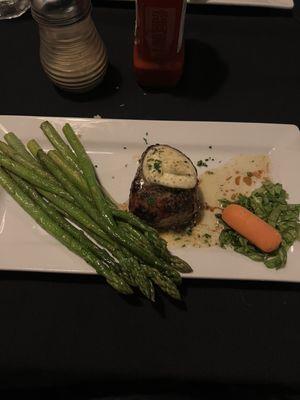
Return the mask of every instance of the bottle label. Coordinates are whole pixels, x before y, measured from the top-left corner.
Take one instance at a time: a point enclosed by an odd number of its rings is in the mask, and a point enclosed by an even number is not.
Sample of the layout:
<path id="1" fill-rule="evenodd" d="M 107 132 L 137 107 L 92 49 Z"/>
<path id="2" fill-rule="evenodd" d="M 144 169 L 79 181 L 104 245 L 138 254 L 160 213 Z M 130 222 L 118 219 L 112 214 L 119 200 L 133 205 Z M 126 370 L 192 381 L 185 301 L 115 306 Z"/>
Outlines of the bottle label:
<path id="1" fill-rule="evenodd" d="M 165 6 L 160 6 L 161 3 L 154 0 L 142 1 L 137 0 L 137 13 L 135 38 L 135 42 L 139 47 L 140 51 L 147 57 L 158 59 L 165 59 L 180 52 L 182 45 L 186 7 L 186 0 L 177 0 L 173 1 L 169 0 L 165 1 Z"/>
<path id="2" fill-rule="evenodd" d="M 147 7 L 145 16 L 146 42 L 152 56 L 162 56 L 167 54 L 173 46 L 174 39 L 175 33 L 175 22 L 176 10 L 173 8 L 161 8 Z"/>

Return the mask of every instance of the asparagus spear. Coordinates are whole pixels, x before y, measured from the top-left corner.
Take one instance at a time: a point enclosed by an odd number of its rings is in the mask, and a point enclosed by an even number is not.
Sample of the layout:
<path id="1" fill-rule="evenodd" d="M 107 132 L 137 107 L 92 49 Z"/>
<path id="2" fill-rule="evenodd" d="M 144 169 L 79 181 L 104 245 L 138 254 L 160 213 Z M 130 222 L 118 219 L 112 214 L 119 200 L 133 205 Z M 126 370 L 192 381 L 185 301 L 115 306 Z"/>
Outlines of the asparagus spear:
<path id="1" fill-rule="evenodd" d="M 75 221 L 77 225 L 82 227 L 90 236 L 94 238 L 96 233 L 97 241 L 99 244 L 104 246 L 115 256 L 118 252 L 119 247 L 116 242 L 109 237 L 84 211 L 72 203 L 70 203 L 56 195 L 39 189 L 38 191 L 46 198 L 50 201 L 57 207 L 62 210 Z M 153 292 L 151 284 L 142 272 L 132 256 L 122 257 L 121 265 L 124 266 L 126 271 L 131 270 L 135 282 L 145 296 L 152 300 L 154 299 L 152 292 Z"/>
<path id="2" fill-rule="evenodd" d="M 164 268 L 164 263 L 154 255 L 152 253 L 150 249 L 145 247 L 141 248 L 129 237 L 123 236 L 117 229 L 113 229 L 105 223 L 108 220 L 103 220 L 103 216 L 99 214 L 93 206 L 81 193 L 64 175 L 41 149 L 37 154 L 39 161 L 48 168 L 51 173 L 57 178 L 88 215 L 90 217 L 100 226 L 101 230 L 107 233 L 112 238 L 117 240 L 118 242 L 126 247 L 140 258 L 144 260 L 145 262 L 154 264 L 160 268 Z"/>
<path id="3" fill-rule="evenodd" d="M 79 172 L 74 170 L 71 165 L 68 165 L 60 155 L 58 151 L 49 150 L 48 154 L 52 161 L 59 167 L 60 167 L 67 177 L 80 189 L 85 193 L 89 193 L 89 188 L 82 176 Z M 130 222 L 134 226 L 144 231 L 155 234 L 157 238 L 158 236 L 155 230 L 149 226 L 145 224 L 134 215 L 124 211 L 116 209 L 116 204 L 111 200 L 106 198 L 110 206 L 114 207 L 113 214 L 117 217 L 124 220 Z M 67 146 L 62 140 L 58 133 L 49 122 L 45 121 L 41 126 L 41 127 L 48 138 L 51 137 L 53 142 L 56 141 L 60 143 L 62 147 Z M 27 145 L 33 155 L 37 157 L 38 150 L 42 150 L 42 149 L 35 140 L 30 140 Z M 64 129 L 68 132 L 68 129 L 73 129 L 69 126 L 68 128 L 67 125 Z M 70 135 L 70 132 L 66 134 L 66 135 Z M 92 170 L 93 168 L 92 164 L 91 166 Z M 73 138 L 74 141 L 74 135 Z"/>
<path id="4" fill-rule="evenodd" d="M 97 224 L 93 219 L 80 208 L 76 205 L 61 197 L 55 194 L 43 189 L 37 188 L 38 192 L 44 196 L 44 197 L 51 202 L 57 207 L 65 212 L 85 227 L 89 229 L 105 240 L 111 242 L 113 245 L 114 240 L 109 237 Z"/>
<path id="5" fill-rule="evenodd" d="M 113 254 L 119 250 L 112 251 L 113 247 L 106 241 L 102 239 L 100 242 L 101 248 L 100 248 L 86 236 L 84 231 L 77 228 L 64 218 L 60 210 L 58 211 L 56 206 L 49 202 L 47 202 L 26 182 L 20 178 L 12 174 L 10 174 L 16 182 L 32 200 L 36 201 L 38 205 L 64 229 L 89 249 L 99 258 L 103 261 L 108 268 L 110 268 L 117 273 L 131 286 L 135 286 L 135 283 L 128 268 L 125 269 L 122 264 L 118 265 L 105 248 Z M 119 257 L 115 257 L 118 261 Z"/>
<path id="6" fill-rule="evenodd" d="M 181 298 L 180 294 L 176 286 L 173 281 L 154 268 L 151 267 L 144 264 L 140 264 L 145 273 L 148 278 L 149 278 L 166 293 L 171 297 L 175 299 L 180 300 Z M 108 242 L 105 246 L 116 258 L 122 267 L 128 268 L 128 273 L 132 272 L 135 276 L 134 265 L 132 258 L 132 255 L 125 249 L 120 249 L 116 246 L 116 242 L 113 246 Z M 89 236 L 93 238 L 95 241 L 101 245 L 103 245 L 103 240 L 94 233 L 82 226 L 77 222 L 73 220 L 79 226 L 87 232 Z M 66 217 L 70 218 L 66 212 L 65 214 Z"/>
<path id="7" fill-rule="evenodd" d="M 181 300 L 181 296 L 179 291 L 176 286 L 172 281 L 172 280 L 165 276 L 157 270 L 146 265 L 142 265 L 145 271 L 147 276 L 158 286 L 166 293 L 171 297 L 177 300 Z"/>
<path id="8" fill-rule="evenodd" d="M 164 245 L 161 245 L 160 241 L 156 239 L 152 241 L 153 237 L 152 235 L 150 240 L 149 235 L 148 237 L 149 232 L 144 232 L 144 234 L 137 230 L 131 225 L 127 223 L 121 222 L 119 222 L 119 226 L 122 227 L 123 231 L 125 231 L 129 237 L 141 246 L 149 249 L 154 252 L 157 256 L 161 258 L 168 263 L 170 263 L 172 258 L 172 256 Z"/>
<path id="9" fill-rule="evenodd" d="M 34 164 L 32 164 L 25 160 L 20 155 L 16 153 L 5 144 L 0 142 L 0 149 L 3 149 L 6 153 L 20 161 L 23 162 L 23 165 L 34 170 L 35 172 L 43 178 L 50 178 L 56 182 L 55 178 L 47 172 L 43 170 L 36 169 Z M 38 152 L 39 152 L 41 148 L 35 140 L 32 140 L 28 145 L 32 150 L 33 148 L 32 152 L 36 157 Z M 58 178 L 62 179 L 62 175 L 58 169 L 53 167 L 55 166 L 51 163 L 50 171 L 55 173 L 56 171 L 58 174 Z M 56 156 L 54 151 L 50 151 L 48 154 L 50 158 L 56 161 L 59 160 L 59 156 Z M 79 179 L 80 177 L 85 185 L 85 183 L 82 177 L 77 171 L 73 170 L 67 165 L 65 166 L 71 171 L 73 171 L 74 175 L 79 174 Z M 74 190 L 70 192 L 77 198 L 81 196 L 79 192 Z M 41 161 L 45 164 L 46 157 L 44 153 Z M 96 209 L 95 212 L 91 214 L 96 215 Z M 48 167 L 49 167 L 49 163 L 46 163 Z M 69 189 L 68 184 L 66 189 Z M 87 200 L 83 199 L 84 203 Z M 88 191 L 87 185 L 86 187 L 87 191 Z M 53 157 L 50 156 L 53 155 Z M 148 244 L 144 243 L 146 245 Z"/>
<path id="10" fill-rule="evenodd" d="M 56 130 L 51 124 L 50 122 L 46 121 L 41 124 L 41 128 L 49 140 L 53 145 L 65 163 L 65 164 L 69 164 L 70 169 L 76 170 L 77 172 L 82 173 L 76 156 L 73 152 L 71 148 L 67 145 Z M 109 205 L 116 208 L 116 204 L 113 201 L 105 191 L 105 190 L 101 185 L 99 181 L 98 183 L 102 191 L 104 196 Z M 27 145 L 33 155 L 36 156 L 37 150 L 42 148 L 35 146 L 38 144 L 33 140 L 28 143 Z"/>
<path id="11" fill-rule="evenodd" d="M 70 234 L 88 248 L 98 257 L 110 268 L 113 268 L 118 273 L 118 268 L 113 258 L 105 250 L 101 249 L 97 246 L 85 235 L 83 231 L 78 229 L 70 223 L 54 208 L 52 204 L 44 200 L 42 196 L 38 194 L 34 188 L 28 183 L 21 178 L 11 173 L 9 174 L 19 187 L 23 190 L 25 194 L 31 198 L 31 200 L 35 201 L 40 208 L 45 212 L 57 223 Z"/>
<path id="12" fill-rule="evenodd" d="M 131 239 L 136 241 L 139 245 L 143 247 L 143 246 L 147 247 L 148 245 L 147 239 L 133 228 L 132 226 L 123 222 L 119 223 L 123 230 Z M 177 270 L 184 273 L 191 272 L 192 270 L 190 266 L 178 257 L 176 256 L 171 255 L 170 253 L 165 253 L 163 259 L 165 260 Z"/>
<path id="13" fill-rule="evenodd" d="M 161 241 L 165 242 L 163 239 L 159 238 L 157 231 L 153 228 L 143 222 L 143 221 L 133 214 L 127 211 L 124 211 L 119 209 L 115 209 L 113 210 L 112 211 L 114 216 L 126 222 L 144 232 L 144 231 L 147 232 L 155 234 L 159 239 Z"/>
<path id="14" fill-rule="evenodd" d="M 108 237 L 105 240 L 105 234 L 103 231 L 103 236 L 99 236 L 78 221 L 65 211 L 56 205 L 53 204 L 53 207 L 66 218 L 75 224 L 80 228 L 86 232 L 93 240 L 101 246 L 107 249 L 118 261 L 121 267 L 125 274 L 129 277 L 131 286 L 137 286 L 137 285 L 133 277 L 132 270 L 132 263 L 130 257 L 127 253 L 124 255 L 124 249 L 121 249 L 119 245 Z"/>
<path id="15" fill-rule="evenodd" d="M 78 182 L 80 178 L 72 176 L 72 165 L 67 167 L 65 162 L 63 166 L 64 159 L 68 161 L 70 157 L 77 164 L 81 162 L 85 163 L 88 177 L 89 175 L 92 185 L 99 186 L 95 172 L 91 161 L 84 148 L 72 128 L 69 124 L 65 124 L 63 131 L 66 137 L 76 154 L 76 156 L 66 143 L 62 139 L 53 126 L 47 121 L 46 121 L 41 124 L 41 128 L 47 137 L 61 155 L 62 155 L 66 158 L 61 157 L 54 151 L 47 152 L 50 157 L 57 165 L 61 167 L 64 172 L 68 169 L 67 175 L 69 179 L 74 180 L 74 183 Z M 154 233 L 157 233 L 154 229 L 148 226 L 132 214 L 117 209 L 112 212 L 121 219 L 128 220 L 135 226 L 141 229 Z M 32 153 L 36 156 L 39 149 L 41 149 L 36 142 L 37 141 L 31 140 L 28 144 Z M 78 187 L 85 192 L 88 187 L 85 181 L 79 184 Z M 96 194 L 101 198 L 105 197 L 99 187 L 100 191 Z M 110 202 L 110 205 L 116 206 L 113 202 Z M 82 159 L 81 161 L 79 155 L 80 155 Z"/>
<path id="16" fill-rule="evenodd" d="M 165 292 L 169 294 L 172 298 L 180 299 L 180 295 L 178 290 L 173 282 L 168 278 L 155 269 L 150 267 L 143 264 L 139 265 L 138 261 L 128 252 L 126 248 L 120 249 L 116 243 L 112 245 L 109 243 L 107 248 L 116 258 L 120 264 L 132 274 L 134 281 L 140 289 L 145 287 L 144 274 L 163 290 Z M 91 237 L 98 243 L 102 245 L 102 239 L 98 237 L 95 233 L 90 231 L 82 226 L 88 234 Z M 154 290 L 153 285 L 146 284 L 147 289 L 147 293 L 146 297 L 151 296 L 154 302 Z M 142 268 L 144 275 L 140 273 Z"/>
<path id="17" fill-rule="evenodd" d="M 131 294 L 132 290 L 124 280 L 119 276 L 105 267 L 101 261 L 87 248 L 75 239 L 55 222 L 35 203 L 27 196 L 2 168 L 0 168 L 0 184 L 31 217 L 44 229 L 74 253 L 80 256 L 100 274 L 104 277 L 109 284 L 122 294 Z"/>
<path id="18" fill-rule="evenodd" d="M 56 165 L 68 178 L 74 185 L 86 195 L 90 195 L 89 189 L 87 184 L 82 175 L 82 174 L 73 168 L 66 162 L 64 160 L 56 150 L 50 150 L 47 154 L 49 157 Z"/>
<path id="19" fill-rule="evenodd" d="M 38 165 L 37 161 L 31 155 L 27 150 L 23 143 L 22 142 L 13 132 L 10 132 L 4 135 L 4 138 L 8 144 L 9 145 L 18 153 L 23 156 L 26 160 L 34 164 Z"/>
<path id="20" fill-rule="evenodd" d="M 72 183 L 68 178 L 71 176 L 67 176 L 66 170 L 61 171 L 58 167 L 58 165 L 52 162 L 53 159 L 50 154 L 54 155 L 54 152 L 49 152 L 47 156 L 43 151 L 39 149 L 36 154 L 39 160 L 58 180 L 71 195 L 76 199 L 78 203 L 87 213 L 96 222 L 103 228 L 103 222 L 98 212 L 94 207 L 92 203 L 88 201 L 89 199 L 82 195 L 81 191 L 76 187 Z M 143 237 L 141 233 L 137 232 L 133 232 L 133 230 L 128 224 L 128 229 L 133 234 L 128 236 L 134 241 L 138 240 L 142 243 L 144 248 L 148 248 L 149 252 L 152 252 L 153 249 L 149 246 L 149 244 Z M 57 156 L 53 158 L 57 161 Z M 72 173 L 72 169 L 68 172 Z M 121 215 L 118 212 L 117 215 Z"/>
<path id="21" fill-rule="evenodd" d="M 108 268 L 122 276 L 125 281 L 130 284 L 135 284 L 127 271 L 115 262 L 113 258 L 105 250 L 101 249 L 97 246 L 85 235 L 83 231 L 78 229 L 67 221 L 55 208 L 52 204 L 45 201 L 33 188 L 30 184 L 12 173 L 9 174 L 13 179 L 24 192 L 27 195 L 40 206 L 43 211 L 45 212 L 66 231 L 95 254 L 98 258 L 102 260 L 103 264 Z M 142 267 L 148 277 L 164 291 L 172 297 L 176 299 L 180 299 L 180 295 L 178 290 L 171 280 L 164 276 L 156 270 L 148 266 L 144 265 Z M 109 244 L 109 242 L 105 242 L 105 247 L 108 246 L 108 250 L 112 252 L 124 265 L 125 258 L 121 251 L 115 246 Z M 154 300 L 154 289 L 150 286 L 146 294 L 147 297 L 151 297 L 151 300 Z M 96 240 L 101 242 L 103 246 L 103 241 L 98 236 L 93 235 Z M 130 269 L 132 269 L 132 258 L 128 259 L 130 263 Z"/>
<path id="22" fill-rule="evenodd" d="M 38 159 L 41 163 L 62 185 L 65 189 L 76 201 L 89 216 L 102 225 L 104 221 L 100 218 L 97 210 L 94 206 L 90 199 L 85 196 L 68 178 L 58 167 L 46 153 L 42 150 L 38 150 L 37 155 Z"/>
<path id="23" fill-rule="evenodd" d="M 193 272 L 193 270 L 188 263 L 183 260 L 177 256 L 173 255 L 171 255 L 171 265 L 178 271 L 184 273 L 188 273 Z"/>
<path id="24" fill-rule="evenodd" d="M 41 166 L 34 163 L 30 162 L 8 145 L 0 140 L 0 151 L 5 155 L 9 157 L 13 160 L 19 162 L 17 163 L 21 164 L 28 169 L 32 170 L 33 171 L 43 179 L 48 179 L 52 182 L 58 184 L 58 186 L 61 186 L 54 177 L 42 168 Z"/>
<path id="25" fill-rule="evenodd" d="M 79 167 L 77 158 L 73 151 L 70 148 L 64 141 L 49 121 L 44 121 L 40 126 L 43 132 L 54 147 L 61 155 L 65 161 L 78 171 L 80 172 L 80 167 Z"/>
<path id="26" fill-rule="evenodd" d="M 138 241 L 147 247 L 150 242 L 152 246 L 155 253 L 164 260 L 169 263 L 178 271 L 183 273 L 187 273 L 192 272 L 192 268 L 183 260 L 178 257 L 171 254 L 167 248 L 167 245 L 164 239 L 160 238 L 157 232 L 153 228 L 149 227 L 145 224 L 137 217 L 133 214 L 122 210 L 112 210 L 113 215 L 123 220 L 128 222 L 128 224 L 121 223 L 121 225 L 131 238 L 132 236 L 134 240 Z M 135 227 L 143 231 L 144 236 L 138 231 L 133 227 Z"/>
<path id="27" fill-rule="evenodd" d="M 12 158 L 17 154 L 19 155 L 11 146 L 6 143 L 2 141 L 0 141 L 0 151 L 7 156 L 11 158 Z"/>
<path id="28" fill-rule="evenodd" d="M 118 227 L 129 237 L 141 246 L 148 247 L 152 250 L 152 249 L 153 248 L 149 247 L 149 243 L 143 235 L 142 233 L 136 230 L 130 225 L 124 222 L 120 221 L 118 224 Z"/>
<path id="29" fill-rule="evenodd" d="M 37 154 L 38 150 L 42 150 L 41 146 L 38 143 L 35 139 L 31 139 L 27 144 L 27 147 L 35 159 L 36 157 L 37 159 Z"/>
<path id="30" fill-rule="evenodd" d="M 133 235 L 137 236 L 140 233 L 133 230 L 132 226 L 140 230 L 144 233 L 144 237 L 153 245 L 155 253 L 156 253 L 167 262 L 171 263 L 174 268 L 183 273 L 192 272 L 192 268 L 183 260 L 176 256 L 174 256 L 168 251 L 166 243 L 164 239 L 160 238 L 158 233 L 156 230 L 142 222 L 140 219 L 133 214 L 122 210 L 118 210 L 114 209 L 112 212 L 114 216 L 120 219 L 126 221 L 129 225 L 131 227 L 126 229 L 129 229 Z M 142 240 L 141 236 L 139 240 Z"/>
<path id="31" fill-rule="evenodd" d="M 116 229 L 116 224 L 113 217 L 110 209 L 106 202 L 105 198 L 99 186 L 92 162 L 91 161 L 83 146 L 70 125 L 66 124 L 63 128 L 63 131 L 69 143 L 77 156 L 78 162 L 83 173 L 85 179 L 87 183 L 91 194 L 95 204 L 103 219 L 108 226 L 113 229 Z"/>
<path id="32" fill-rule="evenodd" d="M 156 269 L 144 264 L 140 264 L 139 270 L 142 269 L 148 278 L 149 278 L 166 293 L 171 297 L 175 299 L 180 300 L 181 298 L 180 293 L 175 284 L 172 280 L 165 276 L 160 272 Z M 117 252 L 113 249 L 109 250 L 114 253 L 120 264 L 124 265 L 124 263 L 128 265 L 137 281 L 140 277 L 137 277 L 136 264 L 134 260 L 130 254 L 125 250 Z M 89 232 L 89 235 L 97 242 L 99 240 L 95 234 Z"/>
<path id="33" fill-rule="evenodd" d="M 165 262 L 154 255 L 145 248 L 141 248 L 133 242 L 130 238 L 126 238 L 117 231 L 111 212 L 106 202 L 102 192 L 98 184 L 93 165 L 83 146 L 70 125 L 66 123 L 63 128 L 63 131 L 67 139 L 77 156 L 79 164 L 82 170 L 91 192 L 95 203 L 101 215 L 108 224 L 106 229 L 110 228 L 109 233 L 117 240 L 145 262 L 161 270 L 171 269 Z M 172 273 L 174 280 L 176 278 L 178 282 L 182 279 L 174 272 Z"/>
<path id="34" fill-rule="evenodd" d="M 41 193 L 48 199 L 54 203 L 57 207 L 65 212 L 73 218 L 78 222 L 83 225 L 85 230 L 89 230 L 98 235 L 103 239 L 110 242 L 114 246 L 115 241 L 103 230 L 81 209 L 75 205 L 53 194 L 39 189 L 40 193 Z M 160 270 L 164 274 L 174 281 L 177 285 L 181 283 L 181 278 L 177 271 L 171 267 L 164 263 L 156 263 L 156 257 L 152 253 L 149 258 L 150 262 L 148 264 Z M 141 259 L 146 258 L 145 254 L 146 254 L 145 248 L 141 247 L 140 252 L 142 257 L 137 257 Z M 123 250 L 128 252 L 127 247 L 131 246 L 125 246 Z"/>
<path id="35" fill-rule="evenodd" d="M 36 186 L 44 189 L 50 192 L 58 194 L 62 197 L 71 201 L 73 201 L 73 197 L 60 186 L 58 184 L 54 183 L 50 180 L 44 178 L 37 174 L 37 172 L 29 169 L 17 162 L 11 159 L 0 153 L 0 165 Z"/>
<path id="36" fill-rule="evenodd" d="M 83 231 L 78 229 L 67 221 L 55 208 L 52 204 L 45 201 L 33 188 L 30 184 L 12 173 L 9 174 L 22 190 L 45 212 L 66 231 L 76 239 L 83 245 L 93 252 L 99 259 L 101 259 L 105 267 L 119 274 L 127 283 L 135 285 L 135 281 L 133 281 L 130 275 L 121 266 L 116 263 L 109 253 L 95 245 L 84 233 Z M 176 299 L 180 299 L 180 295 L 178 290 L 171 280 L 161 274 L 156 270 L 143 264 L 142 268 L 146 273 L 147 276 L 164 291 L 172 297 Z M 125 258 L 121 251 L 116 246 L 112 245 L 108 242 L 105 242 L 95 235 L 92 236 L 103 245 L 103 241 L 105 243 L 105 247 L 108 246 L 108 250 L 114 254 L 124 265 Z M 154 290 L 150 283 L 146 296 L 147 297 L 154 301 Z M 132 257 L 126 258 L 130 263 L 129 272 L 132 268 Z"/>
<path id="37" fill-rule="evenodd" d="M 77 219 L 61 208 L 54 204 L 53 203 L 53 207 L 61 214 L 66 218 L 83 230 L 97 243 L 101 246 L 107 249 L 118 261 L 121 267 L 124 271 L 130 278 L 130 285 L 133 286 L 137 286 L 137 285 L 133 277 L 132 270 L 132 266 L 131 257 L 132 257 L 129 253 L 125 253 L 127 249 L 122 248 L 114 241 L 112 241 L 103 231 L 101 236 L 98 235 L 93 231 L 87 228 L 85 224 L 80 223 Z"/>
<path id="38" fill-rule="evenodd" d="M 192 272 L 192 268 L 184 261 L 178 257 L 171 254 L 169 252 L 167 249 L 163 248 L 158 244 L 160 243 L 156 241 L 153 243 L 156 254 L 159 254 L 160 257 L 175 268 L 178 272 L 187 273 Z M 145 247 L 149 246 L 149 241 L 147 241 L 147 236 L 148 232 L 145 232 L 146 237 L 139 232 L 134 229 L 131 225 L 130 225 L 123 222 L 119 223 L 122 228 L 131 239 L 136 241 L 141 246 Z"/>

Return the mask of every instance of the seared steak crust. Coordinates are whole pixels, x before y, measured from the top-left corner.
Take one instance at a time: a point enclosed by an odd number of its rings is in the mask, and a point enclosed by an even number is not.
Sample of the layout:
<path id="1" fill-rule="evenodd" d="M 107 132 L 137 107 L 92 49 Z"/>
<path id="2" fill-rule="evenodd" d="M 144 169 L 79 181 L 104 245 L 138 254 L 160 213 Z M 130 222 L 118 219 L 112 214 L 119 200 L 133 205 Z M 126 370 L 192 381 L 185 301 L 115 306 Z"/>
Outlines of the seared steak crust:
<path id="1" fill-rule="evenodd" d="M 199 212 L 200 202 L 198 183 L 191 189 L 183 189 L 171 188 L 156 184 L 148 183 L 143 176 L 143 160 L 149 148 L 143 154 L 135 177 L 131 186 L 129 201 L 129 210 L 155 228 L 163 230 L 170 229 L 179 229 L 191 225 L 195 223 Z"/>

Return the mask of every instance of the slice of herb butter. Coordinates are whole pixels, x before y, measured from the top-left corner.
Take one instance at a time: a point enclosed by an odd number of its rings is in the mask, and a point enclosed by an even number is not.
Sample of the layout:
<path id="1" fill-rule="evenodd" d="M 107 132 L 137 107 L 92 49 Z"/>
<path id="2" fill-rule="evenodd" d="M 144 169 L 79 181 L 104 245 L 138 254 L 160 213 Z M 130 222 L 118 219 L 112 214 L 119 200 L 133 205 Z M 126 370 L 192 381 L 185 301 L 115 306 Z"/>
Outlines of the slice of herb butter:
<path id="1" fill-rule="evenodd" d="M 158 145 L 150 148 L 143 160 L 143 174 L 145 179 L 150 183 L 157 184 L 167 187 L 185 189 L 191 189 L 195 187 L 197 183 L 197 172 L 191 161 L 181 152 L 171 147 L 162 145 Z"/>

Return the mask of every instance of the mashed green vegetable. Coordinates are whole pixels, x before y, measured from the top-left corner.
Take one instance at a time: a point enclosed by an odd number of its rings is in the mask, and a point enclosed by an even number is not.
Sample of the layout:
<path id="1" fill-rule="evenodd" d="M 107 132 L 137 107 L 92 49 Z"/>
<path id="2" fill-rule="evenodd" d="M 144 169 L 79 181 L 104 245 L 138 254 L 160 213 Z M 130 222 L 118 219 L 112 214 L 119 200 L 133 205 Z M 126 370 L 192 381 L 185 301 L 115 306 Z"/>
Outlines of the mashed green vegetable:
<path id="1" fill-rule="evenodd" d="M 266 253 L 257 248 L 246 239 L 224 223 L 219 215 L 220 221 L 224 224 L 224 228 L 219 237 L 219 242 L 221 247 L 231 247 L 237 252 L 246 256 L 255 261 L 263 262 L 269 268 L 279 269 L 285 266 L 287 259 L 287 254 L 288 250 L 299 237 L 299 224 L 300 204 L 287 204 L 288 193 L 283 189 L 281 184 L 267 181 L 260 188 L 256 190 L 248 197 L 240 194 L 236 202 L 232 202 L 225 200 L 219 200 L 224 207 L 230 204 L 238 204 L 246 208 L 264 220 L 278 230 L 282 237 L 282 242 L 279 248 L 271 253 Z"/>

